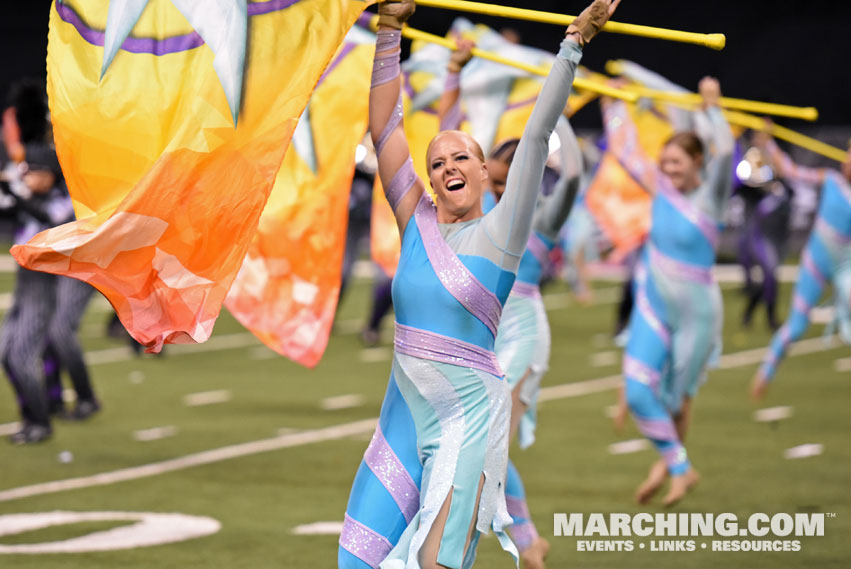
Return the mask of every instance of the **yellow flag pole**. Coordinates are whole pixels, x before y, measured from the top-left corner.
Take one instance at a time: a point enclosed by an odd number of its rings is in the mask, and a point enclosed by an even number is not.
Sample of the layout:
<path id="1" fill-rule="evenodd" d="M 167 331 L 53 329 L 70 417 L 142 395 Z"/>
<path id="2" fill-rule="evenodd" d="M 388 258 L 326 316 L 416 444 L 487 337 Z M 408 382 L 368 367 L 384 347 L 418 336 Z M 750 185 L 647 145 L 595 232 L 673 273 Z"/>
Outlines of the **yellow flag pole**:
<path id="1" fill-rule="evenodd" d="M 756 130 L 764 131 L 775 137 L 842 163 L 846 160 L 847 153 L 841 149 L 782 126 L 770 123 L 759 117 L 736 111 L 724 110 L 725 116 L 730 123 Z"/>
<path id="2" fill-rule="evenodd" d="M 576 77 L 573 84 L 576 89 L 595 92 L 600 95 L 616 98 L 630 102 L 636 102 L 639 97 L 636 93 L 612 87 L 600 82 Z M 482 50 L 478 48 L 472 48 L 472 56 L 512 67 L 537 75 L 546 76 L 550 73 L 548 68 L 525 63 L 509 59 L 494 53 Z M 419 40 L 439 45 L 453 50 L 457 48 L 456 42 L 450 39 L 425 32 L 406 26 L 402 30 L 402 36 L 412 40 Z"/>
<path id="3" fill-rule="evenodd" d="M 417 0 L 417 5 L 507 18 L 525 20 L 566 26 L 574 21 L 575 16 L 551 13 L 540 11 L 462 0 Z M 689 32 L 639 25 L 614 22 L 609 21 L 605 25 L 602 31 L 706 46 L 719 51 L 725 47 L 726 39 L 724 34 L 706 34 Z"/>
<path id="4" fill-rule="evenodd" d="M 730 124 L 754 130 L 764 131 L 777 138 L 839 162 L 845 162 L 847 153 L 841 149 L 800 133 L 791 129 L 767 122 L 763 118 L 738 111 L 722 109 L 724 116 Z M 683 102 L 671 101 L 674 105 L 694 111 L 698 105 Z"/>
<path id="5" fill-rule="evenodd" d="M 726 97 L 722 97 L 719 103 L 721 107 L 727 109 L 752 112 L 764 115 L 780 116 L 813 121 L 818 120 L 818 110 L 813 107 L 801 107 Z M 703 102 L 700 95 L 692 93 L 681 93 L 652 89 L 638 85 L 631 85 L 624 88 L 635 92 L 644 97 L 675 103 L 682 103 L 699 105 Z M 621 75 L 623 68 L 619 61 L 608 61 L 605 67 L 607 72 L 613 75 Z"/>

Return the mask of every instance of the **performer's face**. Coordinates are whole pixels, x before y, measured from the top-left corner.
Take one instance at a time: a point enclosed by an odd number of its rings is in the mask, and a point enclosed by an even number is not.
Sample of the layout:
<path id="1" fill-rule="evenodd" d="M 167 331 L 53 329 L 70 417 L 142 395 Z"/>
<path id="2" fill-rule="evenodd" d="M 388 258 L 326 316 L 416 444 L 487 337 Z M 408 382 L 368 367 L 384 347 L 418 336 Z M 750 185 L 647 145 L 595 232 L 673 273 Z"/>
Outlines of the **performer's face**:
<path id="1" fill-rule="evenodd" d="M 485 162 L 488 170 L 489 182 L 490 188 L 498 202 L 505 190 L 509 166 L 507 163 L 498 159 L 490 158 Z"/>
<path id="2" fill-rule="evenodd" d="M 440 222 L 457 221 L 466 221 L 481 216 L 481 202 L 483 190 L 488 181 L 488 171 L 477 143 L 467 134 L 455 131 L 448 131 L 439 134 L 430 145 L 427 158 L 430 182 L 437 199 L 438 217 Z"/>
<path id="3" fill-rule="evenodd" d="M 664 147 L 660 157 L 660 168 L 663 173 L 669 177 L 675 189 L 683 193 L 687 193 L 697 188 L 700 184 L 700 171 L 702 163 L 702 156 L 693 157 L 686 152 L 683 148 L 676 144 L 669 144 Z"/>
<path id="4" fill-rule="evenodd" d="M 846 155 L 846 158 L 841 167 L 842 174 L 847 181 L 851 182 L 851 149 L 850 147 Z"/>

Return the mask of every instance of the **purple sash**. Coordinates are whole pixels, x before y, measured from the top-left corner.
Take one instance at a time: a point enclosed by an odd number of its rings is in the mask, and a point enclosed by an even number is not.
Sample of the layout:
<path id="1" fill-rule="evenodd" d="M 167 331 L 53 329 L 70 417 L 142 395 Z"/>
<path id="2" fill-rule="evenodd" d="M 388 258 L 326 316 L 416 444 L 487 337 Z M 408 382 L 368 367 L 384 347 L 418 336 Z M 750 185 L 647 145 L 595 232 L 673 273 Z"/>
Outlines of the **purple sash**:
<path id="1" fill-rule="evenodd" d="M 535 257 L 542 267 L 546 267 L 549 262 L 549 255 L 550 249 L 534 231 L 530 235 L 530 237 L 527 243 L 527 250 Z"/>
<path id="2" fill-rule="evenodd" d="M 698 228 L 714 249 L 717 249 L 720 236 L 718 225 L 711 217 L 702 211 L 695 205 L 690 202 L 677 190 L 669 183 L 664 183 L 659 189 L 659 194 L 665 198 L 676 209 L 687 219 Z"/>
<path id="3" fill-rule="evenodd" d="M 430 264 L 446 290 L 474 316 L 479 320 L 496 336 L 502 310 L 502 305 L 496 295 L 486 288 L 464 265 L 442 236 L 437 223 L 436 209 L 430 197 L 424 193 L 415 211 L 415 218 Z"/>
<path id="4" fill-rule="evenodd" d="M 522 298 L 541 298 L 540 288 L 536 285 L 531 284 L 516 280 L 511 291 L 512 294 Z"/>
<path id="5" fill-rule="evenodd" d="M 396 322 L 395 335 L 395 346 L 396 352 L 418 358 L 453 365 L 478 369 L 499 377 L 504 375 L 493 352 L 470 343 L 413 327 L 406 326 Z"/>
<path id="6" fill-rule="evenodd" d="M 648 243 L 649 258 L 651 266 L 657 268 L 667 275 L 669 275 L 676 279 L 695 282 L 706 285 L 714 283 L 714 279 L 711 268 L 705 267 L 684 262 L 673 258 L 659 251 L 652 243 Z"/>

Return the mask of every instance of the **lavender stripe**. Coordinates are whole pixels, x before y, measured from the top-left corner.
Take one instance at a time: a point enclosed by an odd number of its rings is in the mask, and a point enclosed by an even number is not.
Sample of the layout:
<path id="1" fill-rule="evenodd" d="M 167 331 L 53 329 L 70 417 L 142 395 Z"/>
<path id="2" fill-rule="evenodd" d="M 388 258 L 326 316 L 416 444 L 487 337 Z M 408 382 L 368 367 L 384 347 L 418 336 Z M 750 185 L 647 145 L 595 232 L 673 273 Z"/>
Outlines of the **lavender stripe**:
<path id="1" fill-rule="evenodd" d="M 818 217 L 813 230 L 822 235 L 826 240 L 843 245 L 851 244 L 851 235 L 846 235 L 842 233 L 836 228 L 828 223 L 824 218 Z"/>
<path id="2" fill-rule="evenodd" d="M 376 35 L 376 52 L 386 51 L 390 49 L 400 47 L 401 43 L 401 30 L 379 30 Z"/>
<path id="3" fill-rule="evenodd" d="M 463 117 L 463 113 L 457 101 L 449 110 L 440 122 L 439 127 L 440 131 L 453 130 L 458 130 L 461 125 Z"/>
<path id="4" fill-rule="evenodd" d="M 460 88 L 460 73 L 456 72 L 449 72 L 446 78 L 444 86 L 445 91 L 455 90 Z"/>
<path id="5" fill-rule="evenodd" d="M 527 243 L 527 248 L 535 257 L 542 267 L 546 267 L 549 262 L 549 255 L 550 249 L 536 233 L 532 232 Z"/>
<path id="6" fill-rule="evenodd" d="M 636 380 L 646 385 L 655 390 L 660 380 L 661 376 L 660 372 L 654 369 L 643 362 L 625 354 L 623 364 L 623 372 L 626 377 Z"/>
<path id="7" fill-rule="evenodd" d="M 541 295 L 539 286 L 517 280 L 515 282 L 511 290 L 511 294 L 515 295 L 522 298 L 540 298 Z"/>
<path id="8" fill-rule="evenodd" d="M 643 435 L 650 439 L 662 441 L 672 441 L 677 442 L 679 439 L 672 420 L 667 417 L 663 419 L 646 419 L 635 417 L 636 424 Z"/>
<path id="9" fill-rule="evenodd" d="M 373 18 L 376 14 L 364 11 L 358 18 L 356 22 L 357 25 L 368 30 L 372 30 L 371 23 Z"/>
<path id="10" fill-rule="evenodd" d="M 805 250 L 801 262 L 803 267 L 810 272 L 817 281 L 823 286 L 826 284 L 827 280 L 816 264 L 809 251 L 810 250 Z"/>
<path id="11" fill-rule="evenodd" d="M 644 291 L 640 289 L 637 296 L 637 302 L 640 313 L 644 317 L 648 324 L 660 337 L 663 342 L 666 346 L 670 346 L 670 334 L 666 327 L 656 315 Z"/>
<path id="12" fill-rule="evenodd" d="M 518 520 L 518 519 L 531 520 L 531 516 L 525 499 L 508 495 L 506 493 L 506 500 L 507 510 L 509 514 L 513 519 Z"/>
<path id="13" fill-rule="evenodd" d="M 400 52 L 398 50 L 381 56 L 375 55 L 371 83 L 371 89 L 389 82 L 399 76 L 400 70 L 400 64 L 399 60 Z"/>
<path id="14" fill-rule="evenodd" d="M 811 307 L 804 297 L 799 294 L 795 294 L 793 300 L 793 308 L 798 311 L 805 315 L 808 314 L 811 309 Z"/>
<path id="15" fill-rule="evenodd" d="M 282 10 L 287 8 L 297 3 L 302 0 L 268 0 L 264 2 L 257 2 L 249 3 L 247 11 L 248 15 L 260 15 Z"/>
<path id="16" fill-rule="evenodd" d="M 467 310 L 484 324 L 495 338 L 502 310 L 502 306 L 496 295 L 486 288 L 463 264 L 441 235 L 437 224 L 436 209 L 430 197 L 424 193 L 415 211 L 415 217 L 431 266 L 444 286 Z"/>
<path id="17" fill-rule="evenodd" d="M 417 179 L 417 175 L 415 171 L 412 158 L 410 156 L 398 170 L 385 190 L 385 195 L 393 211 L 395 211 L 399 203 L 411 189 Z"/>
<path id="18" fill-rule="evenodd" d="M 349 54 L 354 50 L 357 44 L 351 43 L 346 43 L 343 48 L 337 56 L 325 70 L 317 83 L 317 88 L 323 83 L 326 78 L 345 58 Z"/>
<path id="19" fill-rule="evenodd" d="M 535 526 L 531 521 L 526 523 L 512 525 L 510 528 L 512 540 L 514 541 L 521 553 L 533 545 L 539 536 L 539 535 Z"/>
<path id="20" fill-rule="evenodd" d="M 480 370 L 499 377 L 504 375 L 493 352 L 467 342 L 424 330 L 403 325 L 397 322 L 395 334 L 395 348 L 398 353 L 414 357 L 461 367 L 468 367 Z"/>
<path id="21" fill-rule="evenodd" d="M 400 123 L 403 117 L 404 112 L 403 107 L 402 97 L 400 93 L 397 103 L 392 112 L 384 129 L 375 145 L 376 151 L 376 155 L 380 156 L 389 138 L 392 133 Z"/>
<path id="22" fill-rule="evenodd" d="M 684 217 L 698 228 L 714 249 L 716 249 L 720 238 L 718 226 L 711 218 L 686 199 L 683 195 L 669 184 L 662 184 L 660 188 L 659 195 L 663 196 Z"/>
<path id="23" fill-rule="evenodd" d="M 677 279 L 695 282 L 706 285 L 712 284 L 714 280 L 711 267 L 704 267 L 688 263 L 675 259 L 661 252 L 654 246 L 650 243 L 649 250 L 651 265 L 659 269 L 664 273 Z"/>
<path id="24" fill-rule="evenodd" d="M 160 56 L 191 50 L 203 46 L 205 42 L 197 32 L 160 39 L 150 38 L 128 37 L 121 46 L 122 50 L 133 53 L 145 53 Z M 57 2 L 55 6 L 58 14 L 63 21 L 73 26 L 84 40 L 90 44 L 103 47 L 104 43 L 104 31 L 95 29 L 88 25 L 76 11 L 68 4 Z M 266 2 L 257 2 L 248 4 L 247 11 L 248 16 L 262 15 L 286 9 L 302 0 L 270 0 Z"/>
<path id="25" fill-rule="evenodd" d="M 339 542 L 342 548 L 363 561 L 373 569 L 378 569 L 381 562 L 385 559 L 392 549 L 390 542 L 383 536 L 375 532 L 346 514 Z"/>
<path id="26" fill-rule="evenodd" d="M 670 469 L 671 468 L 687 463 L 688 459 L 683 446 L 678 444 L 674 448 L 666 449 L 660 453 Z"/>
<path id="27" fill-rule="evenodd" d="M 418 510 L 420 493 L 417 486 L 410 475 L 384 437 L 379 424 L 364 455 L 364 461 L 376 477 L 390 494 L 404 516 L 409 524 Z"/>

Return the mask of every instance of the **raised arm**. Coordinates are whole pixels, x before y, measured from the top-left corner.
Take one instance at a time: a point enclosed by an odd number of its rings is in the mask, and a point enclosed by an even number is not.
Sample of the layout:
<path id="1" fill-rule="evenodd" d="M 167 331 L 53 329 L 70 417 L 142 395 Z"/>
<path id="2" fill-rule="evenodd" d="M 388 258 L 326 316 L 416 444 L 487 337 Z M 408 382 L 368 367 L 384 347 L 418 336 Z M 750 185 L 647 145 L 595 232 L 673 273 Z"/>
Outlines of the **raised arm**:
<path id="1" fill-rule="evenodd" d="M 580 179 L 582 175 L 582 157 L 578 142 L 568 120 L 563 116 L 558 119 L 555 131 L 559 138 L 561 144 L 560 148 L 561 172 L 552 193 L 548 196 L 544 197 L 536 212 L 533 226 L 534 230 L 553 240 L 557 239 L 560 229 L 564 224 L 570 212 L 580 185 Z"/>
<path id="2" fill-rule="evenodd" d="M 508 174 L 505 192 L 496 207 L 486 215 L 483 224 L 492 243 L 503 252 L 500 265 L 510 270 L 516 270 L 530 236 L 535 208 L 549 147 L 549 139 L 559 117 L 565 108 L 577 67 L 582 55 L 582 47 L 595 36 L 614 12 L 620 0 L 595 0 L 568 28 L 560 50 L 539 95 L 518 146 Z"/>
<path id="3" fill-rule="evenodd" d="M 394 212 L 399 229 L 402 234 L 424 190 L 423 182 L 417 177 L 403 128 L 402 117 L 403 113 L 401 91 L 400 62 L 401 26 L 415 10 L 414 0 L 386 0 L 379 5 L 379 27 L 373 66 L 369 105 L 369 126 L 378 159 L 378 171 L 387 198 Z"/>
<path id="4" fill-rule="evenodd" d="M 732 167 L 734 147 L 734 139 L 729 126 L 718 104 L 721 95 L 719 82 L 712 77 L 706 77 L 700 81 L 699 90 L 704 99 L 704 109 L 703 114 L 710 128 L 710 146 L 706 155 L 707 165 L 706 170 L 708 199 L 711 203 L 711 208 L 716 219 L 721 219 L 726 202 L 732 192 Z"/>
<path id="5" fill-rule="evenodd" d="M 603 110 L 603 121 L 608 150 L 618 161 L 630 175 L 637 182 L 649 193 L 654 194 L 665 184 L 670 185 L 669 179 L 662 174 L 655 163 L 643 152 L 638 139 L 638 134 L 634 123 L 628 113 L 626 105 L 623 101 L 606 98 L 601 98 L 601 103 Z"/>
<path id="6" fill-rule="evenodd" d="M 763 136 L 756 138 L 755 143 L 767 154 L 779 177 L 792 181 L 817 185 L 820 186 L 824 181 L 826 173 L 826 169 L 816 168 L 811 168 L 799 165 L 792 161 L 788 154 L 782 151 L 771 136 L 767 134 L 763 134 Z"/>
<path id="7" fill-rule="evenodd" d="M 456 39 L 457 49 L 452 52 L 447 68 L 448 72 L 443 93 L 438 106 L 438 116 L 440 123 L 440 130 L 456 130 L 460 127 L 463 115 L 460 103 L 460 90 L 461 72 L 464 66 L 469 62 L 472 57 L 473 42 L 460 37 Z"/>

